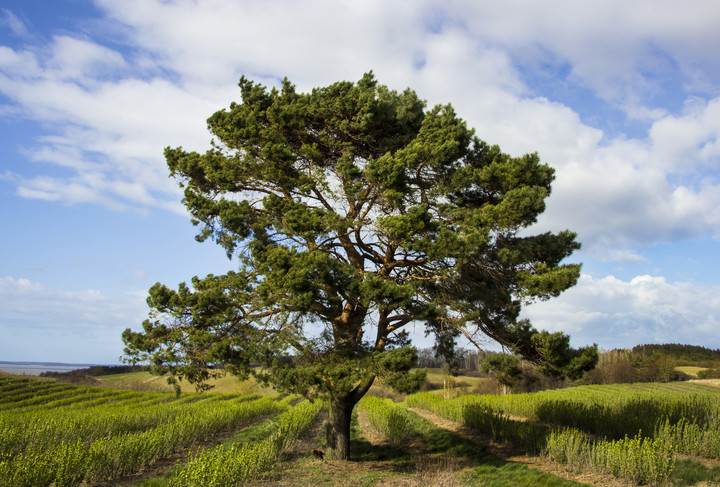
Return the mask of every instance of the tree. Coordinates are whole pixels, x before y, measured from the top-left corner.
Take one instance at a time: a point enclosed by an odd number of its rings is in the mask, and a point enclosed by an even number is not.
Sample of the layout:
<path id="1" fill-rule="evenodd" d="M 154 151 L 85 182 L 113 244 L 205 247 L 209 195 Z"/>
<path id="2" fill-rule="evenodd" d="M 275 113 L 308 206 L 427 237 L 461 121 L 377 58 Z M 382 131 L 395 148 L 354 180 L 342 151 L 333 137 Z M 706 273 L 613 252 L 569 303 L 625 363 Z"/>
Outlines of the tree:
<path id="1" fill-rule="evenodd" d="M 532 356 L 533 344 L 515 326 L 522 302 L 556 296 L 576 282 L 580 265 L 560 263 L 580 246 L 571 231 L 530 236 L 521 231 L 535 222 L 550 191 L 555 172 L 534 154 L 512 157 L 478 139 L 448 104 L 428 109 L 412 89 L 397 92 L 378 84 L 370 72 L 356 83 L 340 82 L 300 94 L 286 78 L 279 89 L 268 89 L 243 77 L 239 84 L 243 102 L 212 114 L 207 123 L 214 136 L 210 150 L 203 154 L 166 147 L 165 156 L 171 173 L 184 188 L 184 202 L 199 230 L 198 241 L 212 239 L 238 260 L 238 271 L 198 278 L 173 290 L 158 283 L 149 290 L 150 315 L 140 332 L 124 331 L 125 352 L 130 361 L 149 361 L 157 372 L 202 385 L 209 376 L 226 370 L 243 378 L 252 373 L 281 390 L 329 399 L 328 458 L 348 459 L 351 410 L 378 378 L 402 393 L 416 390 L 424 383 L 424 371 L 411 370 L 418 356 L 402 327 L 421 321 L 438 342 L 437 349 L 451 355 L 459 332 L 471 339 L 484 335 Z"/>
<path id="2" fill-rule="evenodd" d="M 503 387 L 503 393 L 507 394 L 518 381 L 522 373 L 520 366 L 521 360 L 518 355 L 507 353 L 493 353 L 484 355 L 479 364 L 480 371 L 486 374 L 492 374 Z"/>

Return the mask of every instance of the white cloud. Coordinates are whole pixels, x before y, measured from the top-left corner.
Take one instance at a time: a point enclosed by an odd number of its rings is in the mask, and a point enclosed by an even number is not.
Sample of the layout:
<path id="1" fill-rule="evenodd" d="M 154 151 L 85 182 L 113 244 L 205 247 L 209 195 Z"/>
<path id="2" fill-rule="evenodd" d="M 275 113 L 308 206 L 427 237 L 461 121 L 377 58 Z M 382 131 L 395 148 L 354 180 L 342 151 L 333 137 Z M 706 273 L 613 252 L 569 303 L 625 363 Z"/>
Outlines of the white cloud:
<path id="1" fill-rule="evenodd" d="M 28 160 L 62 166 L 72 172 L 68 177 L 39 176 L 30 178 L 18 174 L 18 192 L 21 196 L 73 203 L 83 202 L 101 204 L 115 209 L 151 207 L 155 206 L 177 210 L 180 194 L 176 184 L 168 178 L 168 171 L 161 154 L 166 145 L 183 145 L 188 148 L 204 150 L 209 139 L 204 120 L 221 105 L 186 92 L 166 81 L 158 79 L 147 81 L 136 79 L 106 80 L 92 77 L 89 68 L 100 62 L 99 69 L 122 64 L 119 55 L 114 59 L 105 48 L 84 42 L 67 39 L 52 46 L 52 54 L 45 63 L 31 52 L 0 49 L 0 89 L 22 108 L 26 117 L 40 121 L 55 134 L 37 138 L 36 146 L 24 148 Z M 76 59 L 71 53 L 80 53 Z"/>
<path id="2" fill-rule="evenodd" d="M 380 81 L 400 90 L 409 85 L 432 104 L 451 102 L 482 138 L 512 154 L 536 151 L 559 172 L 542 226 L 577 230 L 586 248 L 608 259 L 641 260 L 637 248 L 674 238 L 716 235 L 720 221 L 720 187 L 715 177 L 720 151 L 720 99 L 693 99 L 681 115 L 629 101 L 635 91 L 652 91 L 654 79 L 677 64 L 685 77 L 715 72 L 713 40 L 720 36 L 709 19 L 720 4 L 704 2 L 696 9 L 640 1 L 631 9 L 618 0 L 586 4 L 563 0 L 541 5 L 512 2 L 469 4 L 465 2 L 417 2 L 410 10 L 403 2 L 241 2 L 97 1 L 116 31 L 126 33 L 116 42 L 130 48 L 123 54 L 85 38 L 57 35 L 48 46 L 23 49 L 0 48 L 0 90 L 22 108 L 25 116 L 42 122 L 51 134 L 26 149 L 30 161 L 61 166 L 68 174 L 51 178 L 35 165 L 36 176 L 15 175 L 21 196 L 71 203 L 90 202 L 118 209 L 160 207 L 178 211 L 180 195 L 173 180 L 169 180 L 161 152 L 166 145 L 204 151 L 209 139 L 204 120 L 214 111 L 237 99 L 236 79 L 243 73 L 268 84 L 287 74 L 302 90 L 341 79 L 358 79 L 363 72 L 374 68 Z M 592 87 L 597 94 L 610 98 L 629 93 L 621 102 L 653 123 L 646 139 L 607 139 L 601 130 L 585 125 L 571 108 L 544 98 L 531 96 L 515 64 L 519 60 L 529 70 L 569 64 L 571 80 Z"/>
<path id="3" fill-rule="evenodd" d="M 28 360 L 89 362 L 110 363 L 115 362 L 122 352 L 121 331 L 128 327 L 136 328 L 147 315 L 147 308 L 140 293 L 117 296 L 107 296 L 97 290 L 91 289 L 72 291 L 49 288 L 26 279 L 0 275 L 0 329 L 3 335 L 0 354 L 5 360 Z M 32 340 L 32 346 L 23 346 L 28 339 Z M 32 356 L 20 356 L 24 353 L 36 354 Z M 99 348 L 94 348 L 92 344 L 97 344 Z"/>
<path id="4" fill-rule="evenodd" d="M 577 2 L 570 0 L 558 0 L 539 3 L 517 0 L 501 2 L 453 2 L 451 9 L 457 18 L 464 19 L 468 28 L 479 37 L 507 46 L 517 57 L 528 63 L 570 64 L 572 76 L 590 87 L 601 96 L 628 104 L 637 99 L 646 99 L 655 95 L 663 88 L 657 84 L 670 72 L 678 70 L 687 88 L 708 87 L 714 76 L 708 76 L 708 68 L 716 75 L 720 66 L 714 48 L 720 41 L 716 20 L 720 14 L 720 4 L 711 0 L 693 1 L 691 7 L 669 0 L 654 0 L 636 1 L 630 6 L 621 0 L 611 0 L 600 2 Z M 717 91 L 716 83 L 712 90 Z"/>
<path id="5" fill-rule="evenodd" d="M 525 308 L 524 315 L 530 318 L 537 328 L 570 333 L 574 347 L 596 342 L 602 348 L 623 348 L 645 343 L 686 343 L 716 348 L 720 347 L 717 329 L 720 318 L 720 286 L 707 286 L 689 282 L 668 283 L 663 277 L 644 275 L 625 281 L 609 276 L 599 279 L 583 274 L 578 284 L 556 299 L 531 305 Z"/>
<path id="6" fill-rule="evenodd" d="M 61 79 L 75 80 L 82 84 L 89 82 L 94 85 L 103 78 L 127 66 L 122 55 L 115 51 L 90 41 L 78 39 L 66 36 L 56 36 L 52 48 L 52 57 L 46 66 L 53 75 Z"/>
<path id="7" fill-rule="evenodd" d="M 653 145 L 655 160 L 660 164 L 667 164 L 671 170 L 682 173 L 709 166 L 717 170 L 720 166 L 720 98 L 714 98 L 707 103 L 693 98 L 686 106 L 685 113 L 676 116 L 670 115 L 657 120 L 652 126 L 649 132 L 649 138 Z"/>
<path id="8" fill-rule="evenodd" d="M 695 102 L 690 110 L 682 116 L 666 115 L 655 122 L 644 140 L 619 138 L 606 141 L 591 141 L 583 146 L 551 143 L 548 162 L 558 170 L 547 212 L 540 217 L 540 228 L 569 228 L 578 232 L 580 239 L 591 253 L 607 259 L 614 259 L 625 254 L 631 261 L 640 258 L 635 249 L 677 239 L 703 238 L 720 234 L 720 158 L 718 154 L 720 131 L 716 118 L 720 101 L 720 97 L 705 103 Z M 573 134 L 572 124 L 566 124 L 561 131 L 566 134 Z M 555 147 L 566 148 L 566 153 L 558 153 Z"/>
<path id="9" fill-rule="evenodd" d="M 9 28 L 14 35 L 20 37 L 24 37 L 28 36 L 28 31 L 25 25 L 13 12 L 3 7 L 0 11 L 0 27 L 5 27 Z"/>

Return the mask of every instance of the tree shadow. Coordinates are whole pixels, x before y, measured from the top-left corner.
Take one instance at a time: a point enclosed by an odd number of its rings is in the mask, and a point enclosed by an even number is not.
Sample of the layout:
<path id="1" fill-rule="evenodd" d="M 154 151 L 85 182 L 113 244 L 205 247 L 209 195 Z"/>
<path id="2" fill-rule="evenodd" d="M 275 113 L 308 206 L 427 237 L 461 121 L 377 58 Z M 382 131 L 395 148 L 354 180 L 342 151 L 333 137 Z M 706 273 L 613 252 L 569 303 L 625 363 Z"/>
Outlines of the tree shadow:
<path id="1" fill-rule="evenodd" d="M 463 485 L 502 486 L 510 485 L 517 486 L 556 486 L 560 487 L 583 486 L 587 485 L 529 468 L 526 465 L 510 461 L 492 452 L 487 445 L 472 440 L 452 431 L 442 428 L 415 414 L 416 432 L 427 447 L 430 453 L 454 457 L 458 461 L 458 465 L 469 470 L 463 478 Z"/>
<path id="2" fill-rule="evenodd" d="M 709 485 L 720 485 L 720 465 L 711 468 L 691 459 L 677 459 L 673 470 L 670 477 L 670 483 L 675 487 L 688 486 L 695 485 L 701 482 L 705 482 Z"/>

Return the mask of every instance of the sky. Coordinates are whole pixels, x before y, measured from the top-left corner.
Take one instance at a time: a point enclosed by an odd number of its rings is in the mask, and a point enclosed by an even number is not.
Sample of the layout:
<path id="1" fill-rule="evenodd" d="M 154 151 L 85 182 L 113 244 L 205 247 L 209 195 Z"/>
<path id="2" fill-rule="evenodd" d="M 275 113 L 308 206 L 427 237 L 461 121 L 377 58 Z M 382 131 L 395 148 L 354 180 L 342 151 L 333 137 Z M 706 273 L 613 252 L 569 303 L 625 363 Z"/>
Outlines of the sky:
<path id="1" fill-rule="evenodd" d="M 0 360 L 117 364 L 123 347 L 120 335 L 125 328 L 139 329 L 148 312 L 145 300 L 149 286 L 159 281 L 173 287 L 193 276 L 223 273 L 236 267 L 213 242 L 198 243 L 177 183 L 169 177 L 162 150 L 168 146 L 203 152 L 211 146 L 205 119 L 240 98 L 237 83 L 241 76 L 275 87 L 286 76 L 301 92 L 342 80 L 356 81 L 371 69 L 379 82 L 397 90 L 413 88 L 429 105 L 450 103 L 480 138 L 514 156 L 535 152 L 557 171 L 547 208 L 531 231 L 574 230 L 583 247 L 568 260 L 584 264 L 578 284 L 556 299 L 530 305 L 522 312 L 537 328 L 569 333 L 573 347 L 596 343 L 602 349 L 626 348 L 645 343 L 684 343 L 720 349 L 720 2 L 705 0 L 574 1 L 336 0 L 4 0 L 0 9 Z M 417 326 L 418 346 L 428 346 Z"/>

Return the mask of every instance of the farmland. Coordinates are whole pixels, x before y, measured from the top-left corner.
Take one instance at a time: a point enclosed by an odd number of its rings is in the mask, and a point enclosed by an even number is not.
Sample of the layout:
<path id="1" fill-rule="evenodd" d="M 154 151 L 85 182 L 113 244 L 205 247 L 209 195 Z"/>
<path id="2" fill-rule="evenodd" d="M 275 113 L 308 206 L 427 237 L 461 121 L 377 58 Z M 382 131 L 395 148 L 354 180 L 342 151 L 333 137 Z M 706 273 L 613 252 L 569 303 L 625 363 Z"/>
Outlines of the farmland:
<path id="1" fill-rule="evenodd" d="M 442 390 L 409 395 L 400 402 L 369 395 L 357 406 L 353 424 L 351 462 L 325 462 L 312 453 L 323 448 L 324 403 L 293 396 L 280 396 L 255 384 L 240 384 L 247 392 L 175 393 L 85 387 L 5 374 L 0 377 L 0 486 L 142 485 L 235 485 L 250 481 L 267 485 L 438 485 L 709 485 L 720 480 L 720 388 L 698 383 L 643 384 L 575 387 L 538 393 L 501 396 L 466 394 L 444 400 Z M 146 381 L 151 376 L 113 377 L 116 384 L 135 380 Z"/>

